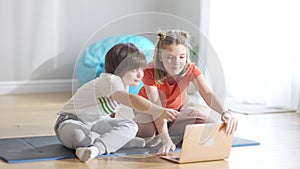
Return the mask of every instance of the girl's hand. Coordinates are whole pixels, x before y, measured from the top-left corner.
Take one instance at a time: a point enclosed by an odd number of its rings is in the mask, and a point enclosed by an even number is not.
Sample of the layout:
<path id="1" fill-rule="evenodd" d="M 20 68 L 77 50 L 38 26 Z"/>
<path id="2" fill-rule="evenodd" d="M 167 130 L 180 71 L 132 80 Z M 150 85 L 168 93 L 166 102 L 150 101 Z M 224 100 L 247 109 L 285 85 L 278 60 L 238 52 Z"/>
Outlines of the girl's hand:
<path id="1" fill-rule="evenodd" d="M 170 151 L 174 151 L 176 148 L 175 144 L 171 143 L 166 143 L 168 144 L 163 144 L 159 151 L 158 151 L 157 155 L 159 156 L 163 156 L 167 155 Z"/>
<path id="2" fill-rule="evenodd" d="M 222 113 L 221 120 L 225 123 L 227 127 L 226 126 L 226 131 L 225 131 L 227 135 L 231 135 L 232 134 L 236 131 L 238 124 L 238 119 L 235 117 L 233 117 L 230 111 L 226 111 Z"/>
<path id="3" fill-rule="evenodd" d="M 176 148 L 175 144 L 172 141 L 168 133 L 169 132 L 165 132 L 159 135 L 159 136 L 162 142 L 162 146 L 158 152 L 157 155 L 159 156 L 163 156 L 167 155 L 170 151 L 174 151 Z"/>

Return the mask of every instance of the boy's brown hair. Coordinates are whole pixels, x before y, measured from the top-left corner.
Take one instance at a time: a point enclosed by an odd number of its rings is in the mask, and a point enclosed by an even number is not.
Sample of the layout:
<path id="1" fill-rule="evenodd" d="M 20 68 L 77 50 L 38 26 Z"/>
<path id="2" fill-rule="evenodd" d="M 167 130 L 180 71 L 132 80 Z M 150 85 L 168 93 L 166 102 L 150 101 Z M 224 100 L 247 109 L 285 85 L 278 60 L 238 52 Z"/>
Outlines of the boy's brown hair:
<path id="1" fill-rule="evenodd" d="M 146 58 L 144 54 L 137 46 L 132 43 L 120 43 L 111 48 L 107 53 L 105 59 L 105 72 L 117 75 L 121 77 L 126 72 L 134 69 L 143 68 L 146 66 Z"/>

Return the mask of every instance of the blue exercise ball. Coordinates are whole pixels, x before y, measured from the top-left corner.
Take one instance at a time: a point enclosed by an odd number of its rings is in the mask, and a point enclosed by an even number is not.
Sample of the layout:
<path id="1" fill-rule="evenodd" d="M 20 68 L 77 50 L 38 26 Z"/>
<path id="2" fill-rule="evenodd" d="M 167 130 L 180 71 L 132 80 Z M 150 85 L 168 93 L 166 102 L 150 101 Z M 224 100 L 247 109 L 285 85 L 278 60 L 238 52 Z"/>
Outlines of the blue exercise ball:
<path id="1" fill-rule="evenodd" d="M 134 35 L 125 35 L 121 36 L 113 36 L 99 41 L 86 47 L 83 54 L 79 59 L 76 66 L 76 74 L 79 81 L 79 85 L 81 86 L 87 82 L 94 79 L 100 75 L 104 70 L 105 55 L 113 46 L 119 43 L 132 43 L 139 47 L 139 49 L 143 51 L 146 56 L 147 62 L 148 64 L 152 59 L 153 51 L 155 46 L 153 42 L 147 38 L 142 36 Z M 133 94 L 138 94 L 138 92 L 143 85 L 142 81 L 139 86 L 130 86 L 129 92 Z"/>

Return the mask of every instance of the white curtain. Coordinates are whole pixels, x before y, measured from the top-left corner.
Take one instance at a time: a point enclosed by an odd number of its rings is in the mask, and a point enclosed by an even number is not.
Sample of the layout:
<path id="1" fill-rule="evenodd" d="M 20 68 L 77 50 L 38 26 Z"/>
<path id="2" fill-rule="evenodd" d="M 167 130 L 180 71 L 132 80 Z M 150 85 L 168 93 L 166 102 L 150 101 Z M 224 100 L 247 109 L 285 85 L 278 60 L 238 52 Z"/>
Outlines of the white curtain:
<path id="1" fill-rule="evenodd" d="M 300 91 L 299 93 L 298 100 L 297 113 L 300 113 L 300 98 L 299 100 L 300 96 Z"/>
<path id="2" fill-rule="evenodd" d="M 254 104 L 291 109 L 299 111 L 300 93 L 300 47 L 300 13 L 299 9 L 300 3 L 298 0 L 290 0 L 284 1 L 280 0 L 254 0 L 250 1 L 242 0 L 210 0 L 209 40 L 215 49 L 222 63 L 224 71 L 228 96 L 232 101 L 240 103 Z"/>
<path id="3" fill-rule="evenodd" d="M 63 2 L 59 0 L 0 0 L 0 16 L 2 28 L 0 32 L 1 37 L 7 37 L 5 38 L 1 38 L 0 43 L 2 48 L 1 52 L 3 59 L 2 66 L 10 65 L 6 68 L 15 67 L 12 69 L 14 77 L 2 77 L 4 81 L 15 80 L 26 80 L 32 78 L 31 73 L 47 61 L 53 59 L 52 67 L 56 68 L 57 64 L 55 60 L 65 47 L 63 42 L 64 38 L 63 34 L 64 28 L 63 22 L 64 16 L 62 9 Z"/>

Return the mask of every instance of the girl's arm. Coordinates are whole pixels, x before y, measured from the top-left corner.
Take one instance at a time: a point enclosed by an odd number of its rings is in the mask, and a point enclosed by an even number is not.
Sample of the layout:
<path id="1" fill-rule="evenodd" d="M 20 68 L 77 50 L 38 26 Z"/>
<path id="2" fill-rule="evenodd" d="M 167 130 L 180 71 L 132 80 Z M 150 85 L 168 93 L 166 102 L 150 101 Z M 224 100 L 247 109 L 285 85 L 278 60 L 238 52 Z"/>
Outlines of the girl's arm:
<path id="1" fill-rule="evenodd" d="M 169 135 L 168 130 L 167 121 L 164 119 L 153 117 L 154 123 L 160 138 L 162 141 L 163 145 L 160 149 L 158 153 L 158 155 L 164 155 L 168 154 L 170 150 L 174 151 L 176 147 L 173 143 Z M 157 105 L 160 105 L 161 107 L 161 102 L 157 88 L 153 86 L 150 86 L 144 85 L 144 87 L 146 91 L 148 97 L 151 102 Z"/>
<path id="2" fill-rule="evenodd" d="M 154 86 L 150 86 L 144 85 L 144 87 L 146 91 L 148 97 L 151 102 L 156 104 L 157 105 L 161 106 L 161 101 L 159 96 L 158 89 Z"/>
<path id="3" fill-rule="evenodd" d="M 225 111 L 225 109 L 220 102 L 209 86 L 206 82 L 204 77 L 203 75 L 199 75 L 193 82 L 193 83 L 201 96 L 204 100 L 207 105 L 214 110 L 219 113 L 221 113 Z"/>
<path id="4" fill-rule="evenodd" d="M 229 111 L 225 109 L 221 103 L 213 92 L 207 84 L 203 75 L 201 75 L 197 77 L 193 82 L 196 88 L 199 92 L 199 93 L 202 97 L 208 106 L 217 112 L 221 114 L 221 120 L 225 123 L 227 124 L 226 130 L 226 134 L 229 135 L 236 131 L 238 125 L 238 121 L 237 118 L 233 117 Z"/>
<path id="5" fill-rule="evenodd" d="M 177 117 L 178 113 L 177 111 L 170 109 L 166 109 L 154 104 L 143 97 L 138 95 L 131 94 L 125 91 L 118 91 L 113 94 L 112 93 L 112 98 L 122 104 L 132 108 L 140 112 L 151 114 L 152 116 L 161 118 L 162 119 L 166 119 L 167 121 L 171 121 L 175 119 Z"/>

